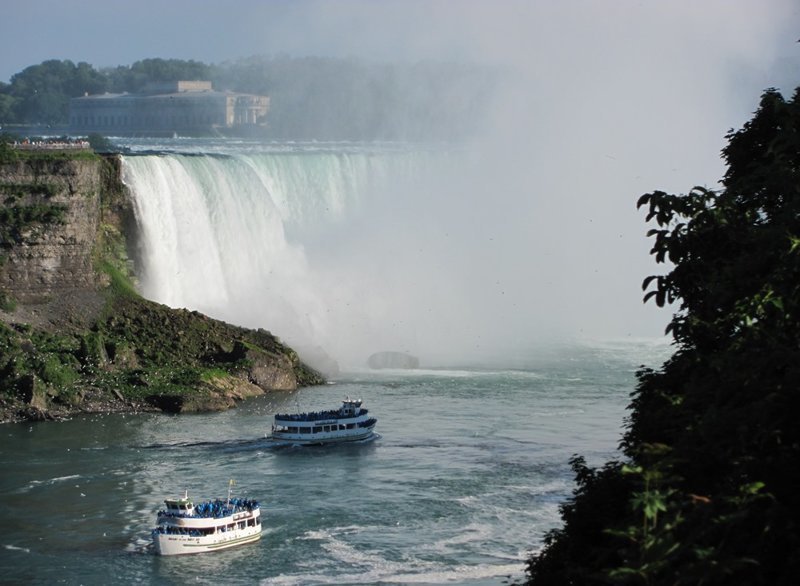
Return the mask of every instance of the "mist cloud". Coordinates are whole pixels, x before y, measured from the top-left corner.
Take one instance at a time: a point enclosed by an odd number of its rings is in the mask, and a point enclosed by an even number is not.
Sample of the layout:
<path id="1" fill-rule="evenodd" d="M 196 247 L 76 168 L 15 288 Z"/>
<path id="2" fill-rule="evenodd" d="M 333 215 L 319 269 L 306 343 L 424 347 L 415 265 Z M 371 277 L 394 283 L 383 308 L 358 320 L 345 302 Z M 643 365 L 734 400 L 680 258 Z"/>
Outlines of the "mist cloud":
<path id="1" fill-rule="evenodd" d="M 363 249 L 376 250 L 382 241 L 395 260 L 396 293 L 378 296 L 394 319 L 379 330 L 384 337 L 406 337 L 410 350 L 447 359 L 448 345 L 453 355 L 512 354 L 531 344 L 555 338 L 661 336 L 670 312 L 642 305 L 640 283 L 645 276 L 664 271 L 651 260 L 643 216 L 634 207 L 639 194 L 656 189 L 685 193 L 697 184 L 715 188 L 724 170 L 719 154 L 728 131 L 746 122 L 764 88 L 786 80 L 774 76 L 780 55 L 792 55 L 798 11 L 791 3 L 673 3 L 594 2 L 546 3 L 509 2 L 411 3 L 403 6 L 359 2 L 354 13 L 323 7 L 316 16 L 342 30 L 344 50 L 361 51 L 381 33 L 387 46 L 401 43 L 408 56 L 422 52 L 492 64 L 503 72 L 482 138 L 470 147 L 463 163 L 396 207 L 372 218 L 377 230 L 363 232 Z M 357 34 L 371 22 L 395 23 Z M 372 275 L 377 280 L 391 281 L 392 274 Z M 416 251 L 415 242 L 427 243 L 428 251 Z"/>

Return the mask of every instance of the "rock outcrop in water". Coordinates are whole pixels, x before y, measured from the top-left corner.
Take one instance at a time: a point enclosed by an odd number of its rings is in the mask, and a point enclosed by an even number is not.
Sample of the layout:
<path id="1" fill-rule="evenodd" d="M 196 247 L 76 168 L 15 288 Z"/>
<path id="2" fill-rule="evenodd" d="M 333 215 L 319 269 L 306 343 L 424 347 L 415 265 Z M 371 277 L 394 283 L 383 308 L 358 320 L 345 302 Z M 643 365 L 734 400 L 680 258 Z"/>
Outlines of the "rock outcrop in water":
<path id="1" fill-rule="evenodd" d="M 187 310 L 175 310 L 141 298 L 134 289 L 128 250 L 135 236 L 131 203 L 119 178 L 118 159 L 89 153 L 16 152 L 0 143 L 0 421 L 56 418 L 82 412 L 158 410 L 176 412 L 228 409 L 241 399 L 273 390 L 288 390 L 324 382 L 321 376 L 269 332 L 236 327 Z"/>
<path id="2" fill-rule="evenodd" d="M 415 369 L 419 367 L 419 358 L 406 353 L 395 351 L 384 351 L 370 355 L 367 361 L 368 368 L 377 369 L 391 368 L 398 369 Z"/>

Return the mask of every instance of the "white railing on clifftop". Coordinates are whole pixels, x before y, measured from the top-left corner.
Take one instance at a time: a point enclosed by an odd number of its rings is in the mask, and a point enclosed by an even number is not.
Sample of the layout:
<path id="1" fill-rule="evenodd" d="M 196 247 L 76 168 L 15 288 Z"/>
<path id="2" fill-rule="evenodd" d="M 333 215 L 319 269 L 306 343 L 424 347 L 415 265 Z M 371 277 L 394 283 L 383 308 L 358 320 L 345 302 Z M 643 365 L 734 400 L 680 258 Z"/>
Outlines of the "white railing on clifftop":
<path id="1" fill-rule="evenodd" d="M 59 141 L 49 140 L 33 141 L 26 140 L 22 141 L 15 141 L 9 145 L 13 148 L 23 150 L 73 150 L 90 149 L 91 147 L 89 142 L 85 140 L 79 140 Z"/>

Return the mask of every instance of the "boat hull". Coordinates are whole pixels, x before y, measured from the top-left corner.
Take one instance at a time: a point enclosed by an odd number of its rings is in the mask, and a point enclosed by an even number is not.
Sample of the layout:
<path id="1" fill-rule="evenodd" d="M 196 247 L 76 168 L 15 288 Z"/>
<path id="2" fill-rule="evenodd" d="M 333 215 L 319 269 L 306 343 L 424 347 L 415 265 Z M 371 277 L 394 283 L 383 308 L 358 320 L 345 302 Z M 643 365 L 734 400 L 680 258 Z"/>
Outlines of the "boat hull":
<path id="1" fill-rule="evenodd" d="M 197 536 L 166 534 L 155 535 L 154 542 L 157 553 L 164 556 L 211 552 L 230 548 L 254 542 L 259 540 L 262 532 L 261 527 L 257 526 L 228 532 L 204 536 Z"/>
<path id="2" fill-rule="evenodd" d="M 366 429 L 356 434 L 339 435 L 329 434 L 311 434 L 314 436 L 309 438 L 309 434 L 302 434 L 280 433 L 274 432 L 268 437 L 273 442 L 288 445 L 323 445 L 347 443 L 358 442 L 363 442 L 380 437 L 371 429 Z"/>

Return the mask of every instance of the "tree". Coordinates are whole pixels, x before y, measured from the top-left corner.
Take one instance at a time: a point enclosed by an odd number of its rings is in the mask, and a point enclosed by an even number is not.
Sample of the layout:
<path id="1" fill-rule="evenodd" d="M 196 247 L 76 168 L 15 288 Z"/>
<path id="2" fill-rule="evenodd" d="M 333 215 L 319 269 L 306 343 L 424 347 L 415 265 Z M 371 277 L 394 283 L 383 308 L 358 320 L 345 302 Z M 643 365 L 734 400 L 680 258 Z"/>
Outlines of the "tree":
<path id="1" fill-rule="evenodd" d="M 121 93 L 126 92 L 136 93 L 142 90 L 147 84 L 155 82 L 168 82 L 182 80 L 209 80 L 212 70 L 211 66 L 198 61 L 190 60 L 152 58 L 138 61 L 129 66 L 119 66 L 115 68 L 104 70 L 104 74 L 108 80 L 110 91 Z"/>
<path id="2" fill-rule="evenodd" d="M 548 535 L 544 551 L 528 561 L 528 582 L 534 584 L 578 583 L 691 584 L 793 584 L 800 570 L 800 507 L 795 501 L 800 483 L 800 426 L 796 421 L 800 406 L 800 111 L 800 90 L 788 102 L 774 89 L 766 91 L 754 116 L 740 131 L 730 133 L 723 154 L 728 166 L 720 192 L 697 187 L 682 197 L 658 191 L 641 196 L 637 206 L 647 208 L 647 221 L 655 221 L 653 255 L 658 263 L 672 262 L 672 271 L 644 279 L 645 300 L 679 305 L 668 327 L 677 351 L 658 371 L 642 369 L 631 405 L 632 414 L 622 443 L 625 463 L 610 463 L 600 473 L 576 466 L 578 489 L 562 511 L 566 526 Z M 617 515 L 604 515 L 585 504 L 603 502 Z"/>
<path id="3" fill-rule="evenodd" d="M 2 88 L 0 88 L 0 127 L 4 123 L 13 121 L 15 116 L 14 114 L 15 104 L 16 101 L 13 97 L 2 92 Z"/>
<path id="4" fill-rule="evenodd" d="M 77 97 L 86 93 L 99 93 L 104 91 L 106 80 L 87 63 L 80 63 L 76 66 L 72 61 L 47 60 L 38 65 L 31 66 L 12 76 L 8 93 L 15 99 L 14 122 L 30 123 L 62 124 L 68 121 L 70 98 Z"/>

